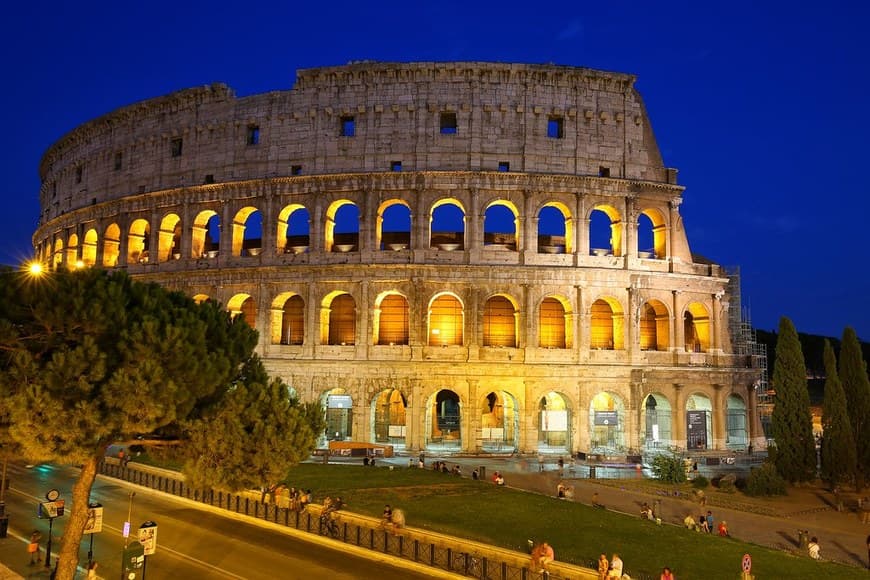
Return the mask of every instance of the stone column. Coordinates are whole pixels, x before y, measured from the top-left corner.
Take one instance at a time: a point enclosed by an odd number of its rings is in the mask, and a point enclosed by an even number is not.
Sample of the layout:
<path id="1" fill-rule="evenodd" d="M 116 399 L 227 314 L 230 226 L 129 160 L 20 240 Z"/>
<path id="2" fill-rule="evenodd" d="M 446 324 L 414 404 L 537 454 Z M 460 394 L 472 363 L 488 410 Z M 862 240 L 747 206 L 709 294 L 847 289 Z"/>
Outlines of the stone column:
<path id="1" fill-rule="evenodd" d="M 672 337 L 672 351 L 677 352 L 685 352 L 685 342 L 684 321 L 681 315 L 679 296 L 682 292 L 678 290 L 673 290 L 672 316 L 673 324 L 671 325 L 673 330 Z"/>
<path id="2" fill-rule="evenodd" d="M 713 433 L 713 449 L 725 449 L 727 420 L 727 397 L 729 392 L 723 384 L 714 384 L 713 413 L 713 423 L 712 427 Z"/>
<path id="3" fill-rule="evenodd" d="M 481 411 L 478 406 L 479 397 L 479 381 L 475 379 L 467 379 L 467 400 L 462 409 L 462 450 L 468 452 L 480 452 L 477 436 L 481 428 Z"/>
<path id="4" fill-rule="evenodd" d="M 673 444 L 680 448 L 685 449 L 687 445 L 686 436 L 686 418 L 684 392 L 684 385 L 680 384 L 674 383 L 673 388 L 674 393 L 672 411 L 672 436 Z"/>

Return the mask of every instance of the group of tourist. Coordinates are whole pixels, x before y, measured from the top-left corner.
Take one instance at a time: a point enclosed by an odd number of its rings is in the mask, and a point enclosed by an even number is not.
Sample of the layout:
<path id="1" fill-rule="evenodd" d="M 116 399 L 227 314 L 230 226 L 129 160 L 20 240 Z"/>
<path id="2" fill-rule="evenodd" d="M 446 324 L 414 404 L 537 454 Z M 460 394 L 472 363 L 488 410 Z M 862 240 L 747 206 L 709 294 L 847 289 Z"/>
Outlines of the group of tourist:
<path id="1" fill-rule="evenodd" d="M 274 503 L 277 507 L 301 512 L 312 502 L 312 493 L 310 489 L 306 490 L 301 488 L 289 487 L 282 483 L 266 487 L 261 490 L 261 501 L 264 503 Z"/>
<path id="2" fill-rule="evenodd" d="M 599 580 L 605 580 L 608 578 L 628 578 L 624 575 L 623 568 L 623 562 L 617 553 L 614 553 L 609 561 L 608 560 L 605 553 L 602 552 L 599 557 L 598 562 L 598 574 Z"/>
<path id="3" fill-rule="evenodd" d="M 687 529 L 712 534 L 715 529 L 719 536 L 725 537 L 730 535 L 727 524 L 724 520 L 720 521 L 718 525 L 714 527 L 714 518 L 711 510 L 707 510 L 706 514 L 700 514 L 696 521 L 694 516 L 689 513 L 684 520 L 684 524 Z"/>

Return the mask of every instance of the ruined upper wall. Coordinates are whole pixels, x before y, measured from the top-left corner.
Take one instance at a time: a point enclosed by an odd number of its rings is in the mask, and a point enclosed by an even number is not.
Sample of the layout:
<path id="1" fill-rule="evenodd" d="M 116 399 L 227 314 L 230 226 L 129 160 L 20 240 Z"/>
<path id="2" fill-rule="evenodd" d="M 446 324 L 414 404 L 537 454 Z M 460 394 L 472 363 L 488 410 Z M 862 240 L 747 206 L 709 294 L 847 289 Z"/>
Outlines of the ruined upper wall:
<path id="1" fill-rule="evenodd" d="M 390 171 L 398 161 L 403 171 L 426 170 L 498 171 L 499 167 L 512 171 L 553 174 L 594 175 L 673 183 L 674 173 L 665 170 L 646 112 L 631 75 L 566 66 L 489 63 L 383 63 L 361 62 L 342 66 L 300 70 L 294 89 L 236 98 L 232 90 L 220 84 L 190 89 L 127 106 L 78 127 L 49 148 L 40 164 L 42 222 L 79 207 L 137 194 L 183 186 L 290 175 Z M 442 114 L 456 115 L 456 133 L 441 132 Z M 558 119 L 562 127 L 561 137 L 548 136 L 548 121 Z M 354 136 L 342 136 L 343 121 L 352 119 Z M 251 143 L 251 132 L 257 129 L 257 143 Z"/>

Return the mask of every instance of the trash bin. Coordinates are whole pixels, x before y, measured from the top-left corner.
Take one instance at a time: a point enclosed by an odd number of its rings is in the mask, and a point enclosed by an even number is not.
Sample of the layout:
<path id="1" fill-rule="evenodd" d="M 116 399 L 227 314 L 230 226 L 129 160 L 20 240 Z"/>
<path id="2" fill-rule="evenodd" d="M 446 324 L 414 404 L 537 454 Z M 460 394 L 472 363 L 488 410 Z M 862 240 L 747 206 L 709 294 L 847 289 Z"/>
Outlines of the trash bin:
<path id="1" fill-rule="evenodd" d="M 798 530 L 799 542 L 800 547 L 803 551 L 808 549 L 808 530 Z"/>
<path id="2" fill-rule="evenodd" d="M 8 523 L 9 517 L 3 514 L 0 518 L 0 538 L 6 538 L 8 530 Z"/>
<path id="3" fill-rule="evenodd" d="M 486 478 L 486 467 L 481 465 L 478 469 L 479 475 L 479 479 L 481 480 L 485 480 Z"/>
<path id="4" fill-rule="evenodd" d="M 591 479 L 595 479 L 596 477 L 596 467 L 594 466 L 590 466 L 589 469 L 589 478 Z"/>

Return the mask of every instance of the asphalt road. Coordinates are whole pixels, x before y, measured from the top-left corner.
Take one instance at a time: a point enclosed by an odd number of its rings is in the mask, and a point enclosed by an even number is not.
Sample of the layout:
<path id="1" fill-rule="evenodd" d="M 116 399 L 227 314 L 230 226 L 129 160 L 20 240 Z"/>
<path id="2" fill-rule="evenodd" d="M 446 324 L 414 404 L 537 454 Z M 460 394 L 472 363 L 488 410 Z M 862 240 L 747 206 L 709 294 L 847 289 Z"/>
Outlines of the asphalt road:
<path id="1" fill-rule="evenodd" d="M 149 520 L 157 523 L 157 552 L 147 558 L 146 575 L 149 580 L 174 579 L 229 579 L 272 580 L 277 579 L 345 580 L 375 578 L 380 580 L 419 579 L 431 577 L 349 554 L 344 546 L 333 549 L 246 521 L 198 509 L 183 501 L 148 490 L 142 490 L 114 480 L 98 477 L 92 490 L 91 501 L 104 505 L 103 531 L 94 535 L 93 556 L 99 563 L 100 576 L 108 579 L 120 575 L 121 555 L 124 544 L 122 529 L 132 508 L 132 541 L 140 524 Z M 72 468 L 43 465 L 30 468 L 10 464 L 9 475 L 11 488 L 6 498 L 7 513 L 10 517 L 10 537 L 1 542 L 21 540 L 37 528 L 48 540 L 49 520 L 36 518 L 38 503 L 49 489 L 57 489 L 70 507 L 71 487 L 78 471 Z M 3 563 L 26 576 L 34 573 L 34 568 L 27 568 L 23 542 L 14 562 L 7 561 L 10 550 L 3 550 Z M 66 517 L 55 518 L 53 525 L 53 551 L 58 551 Z M 85 535 L 80 547 L 80 565 L 87 564 L 90 536 Z"/>

